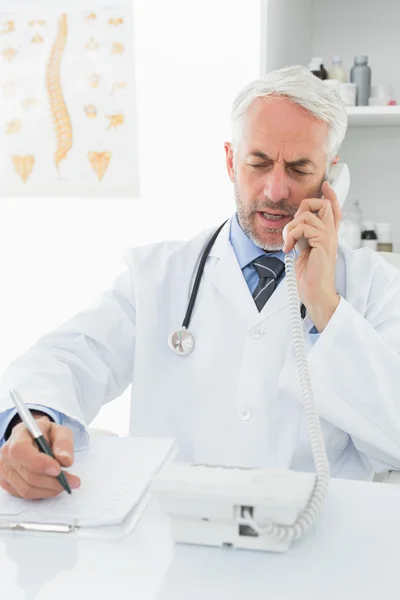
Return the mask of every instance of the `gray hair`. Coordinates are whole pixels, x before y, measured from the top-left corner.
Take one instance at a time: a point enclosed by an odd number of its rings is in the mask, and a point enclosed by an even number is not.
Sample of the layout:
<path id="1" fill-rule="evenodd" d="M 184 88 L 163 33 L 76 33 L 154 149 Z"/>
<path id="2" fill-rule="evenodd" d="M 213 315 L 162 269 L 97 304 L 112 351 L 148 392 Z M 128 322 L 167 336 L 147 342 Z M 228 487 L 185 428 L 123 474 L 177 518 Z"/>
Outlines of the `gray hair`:
<path id="1" fill-rule="evenodd" d="M 314 75 L 305 67 L 294 65 L 270 72 L 259 79 L 252 82 L 242 89 L 234 101 L 231 114 L 232 126 L 232 146 L 235 153 L 242 133 L 244 115 L 257 97 L 281 96 L 286 97 L 303 108 L 318 119 L 328 124 L 329 130 L 326 147 L 327 159 L 327 165 L 331 162 L 337 154 L 347 129 L 347 115 L 345 107 L 337 92 L 333 90 L 321 80 Z"/>

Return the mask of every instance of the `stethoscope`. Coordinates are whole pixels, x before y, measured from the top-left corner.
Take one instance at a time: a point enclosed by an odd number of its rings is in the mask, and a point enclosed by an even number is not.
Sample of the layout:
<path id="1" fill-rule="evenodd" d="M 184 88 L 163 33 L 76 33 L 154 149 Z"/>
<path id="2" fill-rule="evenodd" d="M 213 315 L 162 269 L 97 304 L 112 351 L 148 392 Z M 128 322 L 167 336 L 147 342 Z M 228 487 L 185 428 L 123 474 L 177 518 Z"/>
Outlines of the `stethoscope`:
<path id="1" fill-rule="evenodd" d="M 181 328 L 169 335 L 168 342 L 169 347 L 177 354 L 181 356 L 186 356 L 192 353 L 195 343 L 194 337 L 188 330 L 194 306 L 198 293 L 199 288 L 204 271 L 206 261 L 213 246 L 221 230 L 228 221 L 223 222 L 213 234 L 203 251 L 201 257 L 198 267 L 192 292 L 191 293 L 187 309 Z M 305 307 L 302 303 L 301 308 L 301 316 L 304 320 L 306 313 Z"/>

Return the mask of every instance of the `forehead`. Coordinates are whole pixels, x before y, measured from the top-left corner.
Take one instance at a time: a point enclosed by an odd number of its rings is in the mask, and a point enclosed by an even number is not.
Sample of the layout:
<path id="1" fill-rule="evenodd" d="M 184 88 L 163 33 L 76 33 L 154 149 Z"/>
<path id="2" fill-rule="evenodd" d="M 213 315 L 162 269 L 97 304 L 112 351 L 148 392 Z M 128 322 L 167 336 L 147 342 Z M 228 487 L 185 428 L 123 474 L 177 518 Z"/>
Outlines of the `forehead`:
<path id="1" fill-rule="evenodd" d="M 266 98 L 257 98 L 250 107 L 244 117 L 242 140 L 245 146 L 245 152 L 253 150 L 260 150 L 269 153 L 280 152 L 285 149 L 288 154 L 298 153 L 316 156 L 318 154 L 325 151 L 325 145 L 328 134 L 328 124 L 320 120 L 286 98 L 273 96 Z"/>

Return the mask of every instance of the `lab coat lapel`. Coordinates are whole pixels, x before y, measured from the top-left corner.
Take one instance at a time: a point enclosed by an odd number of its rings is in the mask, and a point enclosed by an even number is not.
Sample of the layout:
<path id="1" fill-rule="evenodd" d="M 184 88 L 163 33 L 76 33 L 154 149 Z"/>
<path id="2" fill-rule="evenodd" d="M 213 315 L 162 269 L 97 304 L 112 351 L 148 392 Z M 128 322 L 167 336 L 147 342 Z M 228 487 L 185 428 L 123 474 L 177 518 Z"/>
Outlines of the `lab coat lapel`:
<path id="1" fill-rule="evenodd" d="M 229 247 L 227 246 L 225 254 L 221 258 L 210 257 L 207 263 L 205 274 L 206 280 L 216 287 L 224 296 L 230 302 L 240 311 L 246 314 L 247 317 L 252 320 L 259 314 L 235 255 L 233 248 L 228 241 Z"/>
<path id="2" fill-rule="evenodd" d="M 210 252 L 208 260 L 206 264 L 205 275 L 206 280 L 215 286 L 225 297 L 229 301 L 236 306 L 237 309 L 246 314 L 250 322 L 250 326 L 254 326 L 284 308 L 288 303 L 286 279 L 281 282 L 260 313 L 258 311 L 238 262 L 233 248 L 229 240 L 230 226 L 230 220 L 221 231 L 213 247 Z"/>
<path id="3" fill-rule="evenodd" d="M 258 316 L 259 316 L 258 323 L 272 316 L 287 307 L 289 302 L 288 299 L 288 294 L 286 276 L 281 281 L 276 289 L 272 295 L 266 303 L 261 311 Z"/>

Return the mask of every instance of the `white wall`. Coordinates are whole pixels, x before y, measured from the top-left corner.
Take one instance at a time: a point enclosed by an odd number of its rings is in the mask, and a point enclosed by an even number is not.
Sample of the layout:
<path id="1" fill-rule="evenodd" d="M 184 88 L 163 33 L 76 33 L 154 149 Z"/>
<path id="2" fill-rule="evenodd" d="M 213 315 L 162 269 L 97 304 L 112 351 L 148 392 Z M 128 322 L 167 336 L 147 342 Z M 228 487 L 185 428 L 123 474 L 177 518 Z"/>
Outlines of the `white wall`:
<path id="1" fill-rule="evenodd" d="M 0 371 L 40 335 L 92 301 L 98 292 L 110 283 L 122 266 L 122 254 L 126 247 L 168 238 L 187 238 L 206 227 L 217 225 L 234 210 L 232 190 L 224 168 L 223 142 L 230 138 L 230 109 L 232 100 L 242 86 L 260 74 L 260 0 L 203 0 L 197 3 L 180 0 L 135 0 L 136 87 L 138 95 L 139 151 L 141 199 L 26 199 L 0 200 Z M 96 420 L 96 425 L 124 433 L 127 428 L 128 404 L 126 394 L 123 399 L 104 408 Z"/>
<path id="2" fill-rule="evenodd" d="M 263 72 L 269 71 L 295 64 L 308 64 L 310 59 L 312 40 L 312 12 L 313 0 L 263 0 L 263 57 L 262 64 Z"/>

